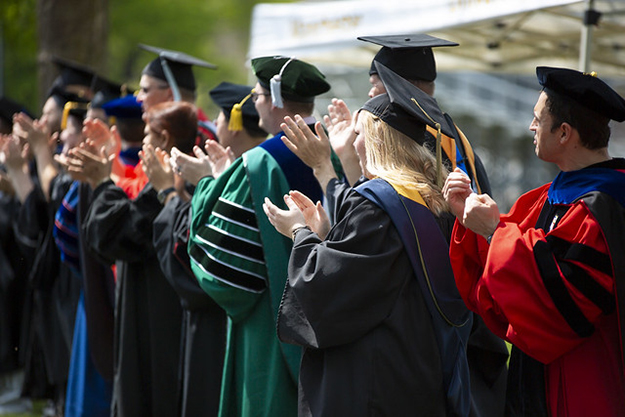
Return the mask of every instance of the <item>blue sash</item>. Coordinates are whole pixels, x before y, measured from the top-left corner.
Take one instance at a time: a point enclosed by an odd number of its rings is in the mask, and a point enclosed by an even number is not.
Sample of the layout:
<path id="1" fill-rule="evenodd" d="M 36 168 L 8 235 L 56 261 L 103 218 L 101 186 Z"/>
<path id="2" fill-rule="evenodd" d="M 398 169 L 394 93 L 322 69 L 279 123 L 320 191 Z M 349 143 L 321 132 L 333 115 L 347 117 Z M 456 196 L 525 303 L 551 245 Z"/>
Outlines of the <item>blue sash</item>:
<path id="1" fill-rule="evenodd" d="M 270 154 L 271 154 L 281 168 L 288 181 L 291 190 L 298 190 L 307 196 L 314 202 L 321 201 L 323 194 L 318 182 L 314 176 L 312 169 L 306 165 L 282 142 L 281 138 L 285 134 L 282 132 L 258 145 L 263 148 Z"/>

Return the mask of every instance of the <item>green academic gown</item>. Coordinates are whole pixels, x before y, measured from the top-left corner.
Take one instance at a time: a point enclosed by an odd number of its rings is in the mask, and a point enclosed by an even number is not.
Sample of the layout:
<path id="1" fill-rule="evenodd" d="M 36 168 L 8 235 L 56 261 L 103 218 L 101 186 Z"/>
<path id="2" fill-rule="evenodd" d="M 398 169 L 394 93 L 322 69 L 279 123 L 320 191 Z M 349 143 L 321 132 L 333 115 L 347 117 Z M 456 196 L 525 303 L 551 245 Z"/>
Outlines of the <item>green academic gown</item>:
<path id="1" fill-rule="evenodd" d="M 268 220 L 262 209 L 263 198 L 268 197 L 274 202 L 282 202 L 284 194 L 293 189 L 304 190 L 315 201 L 322 197 L 321 191 L 310 170 L 283 145 L 278 135 L 246 153 L 217 179 L 207 177 L 200 181 L 192 200 L 192 215 L 189 250 L 192 268 L 201 286 L 228 314 L 229 324 L 219 416 L 297 416 L 297 385 L 301 348 L 279 342 L 276 332 L 276 317 L 287 276 L 288 261 L 292 246 L 291 240 L 278 233 Z"/>

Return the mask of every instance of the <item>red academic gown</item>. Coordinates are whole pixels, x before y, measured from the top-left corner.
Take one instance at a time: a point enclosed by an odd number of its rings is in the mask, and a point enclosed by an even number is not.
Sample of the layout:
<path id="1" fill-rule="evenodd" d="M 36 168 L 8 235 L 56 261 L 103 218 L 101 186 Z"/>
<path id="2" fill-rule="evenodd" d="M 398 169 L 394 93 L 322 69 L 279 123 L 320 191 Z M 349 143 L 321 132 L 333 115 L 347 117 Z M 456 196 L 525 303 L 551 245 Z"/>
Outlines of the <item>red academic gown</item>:
<path id="1" fill-rule="evenodd" d="M 623 247 L 610 249 L 606 243 L 605 233 L 625 234 L 624 230 L 603 230 L 589 208 L 593 199 L 579 198 L 556 202 L 548 200 L 551 183 L 522 195 L 507 215 L 503 215 L 489 245 L 485 239 L 466 229 L 457 222 L 454 229 L 450 254 L 458 288 L 467 305 L 481 316 L 492 331 L 544 366 L 544 402 L 547 416 L 625 416 L 625 381 L 615 297 L 615 283 L 612 257 L 623 256 Z M 617 196 L 625 196 L 625 181 L 616 179 L 613 184 Z M 624 160 L 608 164 L 625 179 Z M 581 181 L 559 182 L 560 189 L 578 187 Z M 596 172 L 589 172 L 586 178 L 596 179 Z M 622 210 L 622 203 L 614 202 L 615 210 Z M 608 169 L 600 166 L 591 169 Z"/>

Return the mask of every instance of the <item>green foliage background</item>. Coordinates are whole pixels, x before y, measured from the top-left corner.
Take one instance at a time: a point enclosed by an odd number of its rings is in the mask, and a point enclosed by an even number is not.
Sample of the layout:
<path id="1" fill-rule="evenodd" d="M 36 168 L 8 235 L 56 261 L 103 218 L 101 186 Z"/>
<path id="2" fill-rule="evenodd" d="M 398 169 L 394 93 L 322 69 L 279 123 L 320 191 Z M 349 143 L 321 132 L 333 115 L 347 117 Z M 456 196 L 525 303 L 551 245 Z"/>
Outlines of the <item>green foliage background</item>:
<path id="1" fill-rule="evenodd" d="M 40 107 L 38 100 L 37 71 L 36 0 L 1 0 L 0 5 L 0 49 L 0 59 L 5 63 L 0 69 L 1 76 L 0 81 L 0 93 L 23 104 L 32 112 L 38 114 Z"/>
<path id="2" fill-rule="evenodd" d="M 218 65 L 217 71 L 201 68 L 195 70 L 198 87 L 198 103 L 212 118 L 217 109 L 212 106 L 207 92 L 222 81 L 249 83 L 249 70 L 246 64 L 246 54 L 249 43 L 249 31 L 253 6 L 258 0 L 178 0 L 174 2 L 170 0 L 108 0 L 109 35 L 105 67 L 100 72 L 109 79 L 127 84 L 132 88 L 138 88 L 141 69 L 155 56 L 138 48 L 136 44 L 141 43 L 181 51 Z M 36 12 L 37 0 L 0 0 L 0 30 L 4 53 L 2 79 L 3 94 L 26 105 L 36 116 L 40 113 L 41 104 L 38 100 L 37 69 L 37 39 Z"/>

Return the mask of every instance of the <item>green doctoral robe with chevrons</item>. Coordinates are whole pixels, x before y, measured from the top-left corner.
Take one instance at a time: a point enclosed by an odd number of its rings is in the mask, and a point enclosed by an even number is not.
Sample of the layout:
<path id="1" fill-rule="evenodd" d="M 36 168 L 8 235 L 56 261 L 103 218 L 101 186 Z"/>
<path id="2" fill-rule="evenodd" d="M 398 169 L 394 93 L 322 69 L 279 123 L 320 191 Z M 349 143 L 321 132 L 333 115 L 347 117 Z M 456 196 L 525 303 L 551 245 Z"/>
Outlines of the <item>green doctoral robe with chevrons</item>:
<path id="1" fill-rule="evenodd" d="M 311 171 L 282 144 L 279 135 L 246 153 L 217 179 L 208 177 L 201 180 L 193 196 L 189 246 L 192 268 L 201 286 L 229 315 L 229 324 L 219 416 L 297 416 L 297 386 L 301 347 L 280 343 L 276 333 L 276 318 L 287 277 L 287 267 L 292 245 L 291 240 L 278 233 L 268 220 L 262 209 L 263 198 L 268 197 L 274 202 L 282 202 L 284 195 L 306 176 L 318 188 Z M 318 194 L 310 198 L 321 198 L 321 189 Z"/>

